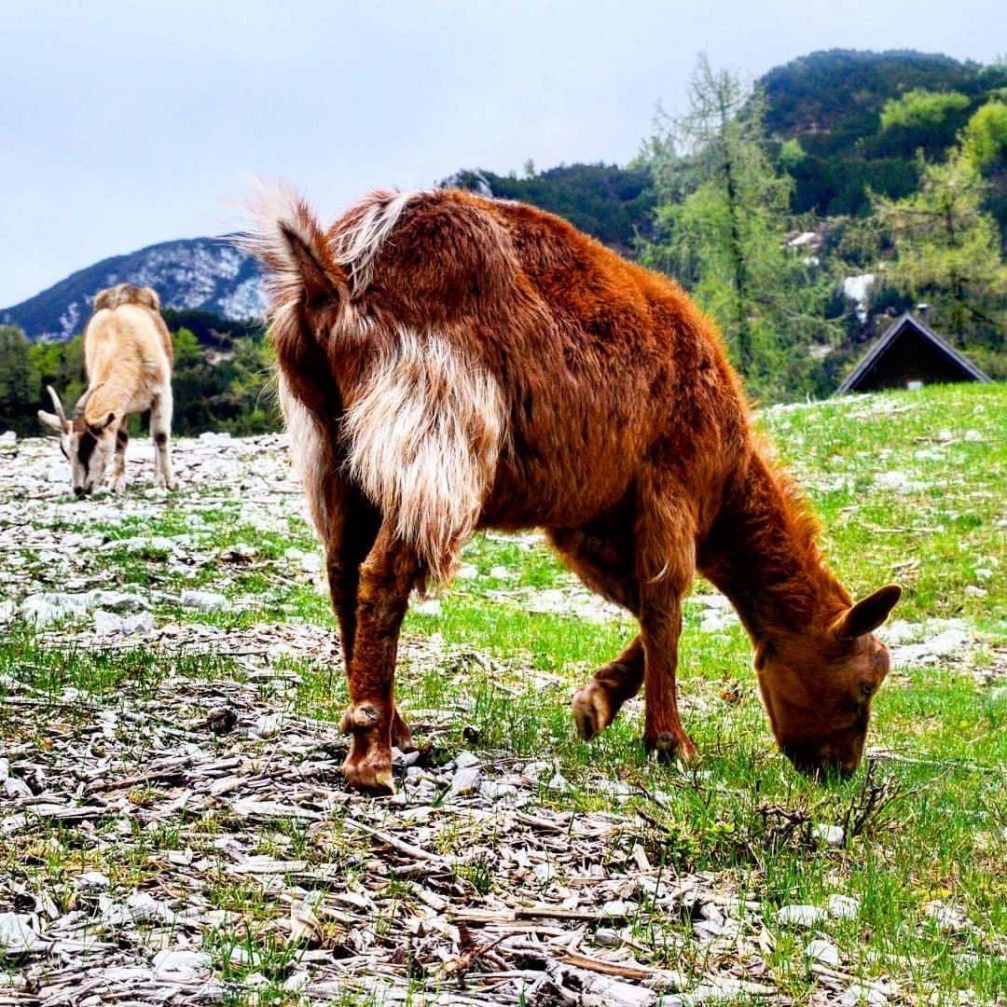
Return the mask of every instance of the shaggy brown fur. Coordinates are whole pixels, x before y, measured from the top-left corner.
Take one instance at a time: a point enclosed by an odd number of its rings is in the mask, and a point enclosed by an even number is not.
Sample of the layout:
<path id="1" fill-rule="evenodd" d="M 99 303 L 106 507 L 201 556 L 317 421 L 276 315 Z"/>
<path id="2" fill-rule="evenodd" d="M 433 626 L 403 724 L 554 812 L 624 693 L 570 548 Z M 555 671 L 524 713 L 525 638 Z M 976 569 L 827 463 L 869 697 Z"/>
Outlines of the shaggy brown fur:
<path id="1" fill-rule="evenodd" d="M 160 301 L 154 289 L 124 283 L 98 292 L 93 302 L 93 313 L 83 335 L 84 363 L 90 385 L 78 402 L 72 419 L 67 419 L 57 393 L 48 388 L 57 413 L 39 412 L 39 421 L 60 434 L 62 451 L 70 463 L 72 488 L 79 498 L 90 493 L 107 477 L 112 489 L 121 493 L 125 487 L 125 454 L 128 443 L 127 422 L 129 414 L 151 410 L 150 428 L 155 447 L 155 483 L 170 487 L 172 480 L 169 440 L 172 410 L 171 376 L 173 349 L 170 334 L 160 314 Z"/>
<path id="2" fill-rule="evenodd" d="M 356 787 L 390 789 L 390 744 L 408 744 L 408 730 L 394 708 L 392 689 L 398 633 L 412 587 L 448 572 L 472 529 L 544 527 L 563 558 L 593 588 L 637 615 L 641 635 L 573 698 L 580 733 L 589 738 L 609 724 L 624 701 L 645 686 L 647 746 L 687 757 L 695 752 L 678 717 L 675 680 L 682 600 L 698 568 L 734 602 L 755 645 L 760 685 L 779 745 L 798 766 L 854 769 L 861 755 L 871 697 L 888 669 L 887 651 L 871 634 L 897 601 L 898 588 L 885 588 L 856 606 L 821 560 L 811 515 L 753 437 L 746 402 L 713 325 L 673 282 L 624 261 L 559 218 L 524 205 L 444 191 L 371 194 L 324 232 L 301 199 L 283 191 L 263 210 L 260 230 L 246 241 L 267 267 L 283 409 L 316 526 L 327 551 L 330 585 L 346 653 L 351 703 L 343 722 L 354 741 L 343 772 Z"/>

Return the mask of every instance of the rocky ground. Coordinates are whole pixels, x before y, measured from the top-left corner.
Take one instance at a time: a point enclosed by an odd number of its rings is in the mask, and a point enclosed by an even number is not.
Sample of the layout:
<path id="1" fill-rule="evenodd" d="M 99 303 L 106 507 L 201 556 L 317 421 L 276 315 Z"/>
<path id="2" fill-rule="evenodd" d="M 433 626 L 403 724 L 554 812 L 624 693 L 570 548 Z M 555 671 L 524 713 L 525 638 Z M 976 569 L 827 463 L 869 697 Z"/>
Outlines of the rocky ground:
<path id="1" fill-rule="evenodd" d="M 687 842 L 667 817 L 682 797 L 718 789 L 708 771 L 663 770 L 656 785 L 643 774 L 590 768 L 577 777 L 553 751 L 498 747 L 476 681 L 492 681 L 510 706 L 531 691 L 569 687 L 550 668 L 525 668 L 517 685 L 505 660 L 416 625 L 405 637 L 401 662 L 410 681 L 439 680 L 413 694 L 407 710 L 422 751 L 398 758 L 396 796 L 377 800 L 346 793 L 338 770 L 346 747 L 333 722 L 342 704 L 338 646 L 327 622 L 318 562 L 280 437 L 207 437 L 176 442 L 177 494 L 152 489 L 149 444 L 132 445 L 128 495 L 72 501 L 65 464 L 52 441 L 0 443 L 0 614 L 6 646 L 0 667 L 0 1005 L 237 1003 L 639 1005 L 727 1002 L 914 1003 L 896 947 L 874 950 L 870 969 L 843 949 L 861 925 L 862 898 L 835 869 L 830 885 L 768 895 L 759 872 L 677 859 L 667 852 Z M 842 815 L 752 798 L 748 813 L 759 827 L 726 843 L 751 848 L 751 862 L 782 848 L 837 865 L 872 815 L 897 796 L 895 783 L 872 769 Z M 565 578 L 524 588 L 496 565 L 482 597 L 542 613 L 570 611 L 587 624 L 621 625 L 619 616 Z M 904 620 L 890 630 L 901 660 L 922 667 L 981 646 L 972 623 L 951 617 L 926 624 Z M 1004 955 L 1002 938 L 986 933 L 952 900 L 935 892 L 919 924 L 944 934 L 951 955 Z M 738 632 L 732 612 L 712 594 L 693 602 L 691 621 L 699 634 Z M 730 709 L 738 698 L 711 691 L 693 702 Z M 998 679 L 998 661 L 975 662 L 977 679 Z M 784 951 L 798 963 L 799 982 L 778 965 Z M 420 602 L 433 620 L 441 601 Z M 461 579 L 481 576 L 475 561 Z"/>

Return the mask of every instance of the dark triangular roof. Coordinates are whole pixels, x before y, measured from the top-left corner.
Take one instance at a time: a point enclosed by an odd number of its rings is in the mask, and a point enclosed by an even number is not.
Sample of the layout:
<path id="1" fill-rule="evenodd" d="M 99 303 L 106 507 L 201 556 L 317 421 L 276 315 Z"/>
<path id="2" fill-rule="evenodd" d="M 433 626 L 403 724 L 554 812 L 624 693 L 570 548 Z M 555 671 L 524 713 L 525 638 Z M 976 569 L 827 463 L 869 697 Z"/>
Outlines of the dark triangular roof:
<path id="1" fill-rule="evenodd" d="M 982 382 L 992 381 L 984 372 L 908 311 L 896 321 L 864 356 L 838 388 L 836 394 L 842 394 L 854 390 L 885 354 L 907 330 L 912 330 L 930 342 L 974 380 Z"/>

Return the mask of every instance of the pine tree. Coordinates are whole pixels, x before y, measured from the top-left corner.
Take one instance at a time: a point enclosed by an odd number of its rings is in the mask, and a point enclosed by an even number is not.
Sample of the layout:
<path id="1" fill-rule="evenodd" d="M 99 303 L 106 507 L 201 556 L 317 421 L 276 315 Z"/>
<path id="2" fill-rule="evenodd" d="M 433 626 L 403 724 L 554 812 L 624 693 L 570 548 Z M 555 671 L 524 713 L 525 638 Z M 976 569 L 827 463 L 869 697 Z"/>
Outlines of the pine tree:
<path id="1" fill-rule="evenodd" d="M 951 151 L 945 163 L 929 163 L 920 158 L 920 185 L 917 191 L 901 201 L 874 197 L 875 212 L 894 244 L 897 255 L 888 268 L 889 282 L 896 288 L 930 304 L 935 322 L 961 345 L 976 340 L 998 345 L 1007 322 L 1003 305 L 1007 292 L 1007 269 L 1002 262 L 1000 233 L 994 219 L 982 209 L 988 190 L 968 143 Z"/>
<path id="2" fill-rule="evenodd" d="M 734 360 L 752 389 L 764 397 L 776 398 L 813 390 L 814 362 L 808 351 L 814 341 L 828 342 L 838 334 L 824 317 L 823 307 L 831 283 L 816 274 L 816 264 L 786 246 L 791 179 L 775 172 L 763 139 L 764 99 L 727 71 L 715 71 L 702 56 L 689 87 L 690 110 L 679 119 L 660 114 L 657 133 L 646 150 L 658 193 L 655 239 L 643 248 L 643 260 L 665 270 L 683 283 L 719 324 Z"/>

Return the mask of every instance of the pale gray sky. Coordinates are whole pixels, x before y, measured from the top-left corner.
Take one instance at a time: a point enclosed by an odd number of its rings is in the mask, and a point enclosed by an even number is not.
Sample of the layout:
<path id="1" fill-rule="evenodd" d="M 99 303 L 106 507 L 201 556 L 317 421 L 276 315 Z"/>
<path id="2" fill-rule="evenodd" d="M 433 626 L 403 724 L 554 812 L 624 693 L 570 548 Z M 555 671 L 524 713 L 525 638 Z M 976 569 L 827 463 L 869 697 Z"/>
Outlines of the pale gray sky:
<path id="1" fill-rule="evenodd" d="M 679 109 L 697 52 L 753 77 L 796 56 L 824 48 L 911 48 L 988 62 L 1007 46 L 1004 0 L 864 0 L 728 2 L 721 0 L 517 0 L 491 3 L 480 0 L 190 0 L 114 2 L 110 0 L 0 0 L 3 45 L 0 62 L 0 306 L 12 305 L 100 258 L 171 238 L 217 233 L 235 228 L 235 206 L 252 190 L 254 177 L 283 178 L 306 192 L 325 217 L 371 187 L 427 185 L 465 166 L 518 171 L 529 157 L 541 168 L 578 161 L 626 162 L 649 131 L 656 103 Z"/>

